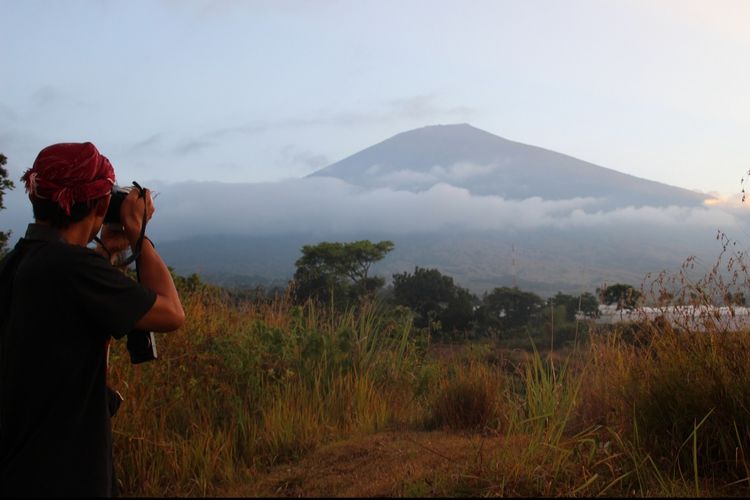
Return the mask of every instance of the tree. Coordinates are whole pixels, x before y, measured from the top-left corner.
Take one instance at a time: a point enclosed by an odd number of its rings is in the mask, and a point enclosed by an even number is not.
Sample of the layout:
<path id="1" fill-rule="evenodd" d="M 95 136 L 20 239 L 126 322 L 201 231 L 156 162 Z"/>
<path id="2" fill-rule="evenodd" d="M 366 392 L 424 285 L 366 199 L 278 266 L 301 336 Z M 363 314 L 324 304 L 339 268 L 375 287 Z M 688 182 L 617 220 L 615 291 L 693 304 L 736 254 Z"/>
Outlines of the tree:
<path id="1" fill-rule="evenodd" d="M 584 292 L 578 299 L 578 311 L 581 311 L 585 316 L 590 317 L 598 317 L 599 313 L 599 302 L 597 298 L 592 293 L 588 292 Z"/>
<path id="2" fill-rule="evenodd" d="M 441 330 L 445 332 L 464 331 L 470 328 L 474 315 L 474 302 L 476 298 L 467 290 L 455 285 L 452 277 L 443 275 L 436 269 L 426 269 L 416 266 L 413 274 L 405 272 L 393 275 L 393 284 L 394 302 L 399 305 L 408 306 L 415 314 L 415 325 L 424 328 L 437 321 L 440 322 Z"/>
<path id="3" fill-rule="evenodd" d="M 724 295 L 724 304 L 728 306 L 739 306 L 743 307 L 747 305 L 747 299 L 743 291 L 737 291 L 733 293 L 731 291 L 727 291 Z"/>
<path id="4" fill-rule="evenodd" d="M 566 321 L 571 322 L 575 320 L 575 315 L 577 311 L 577 297 L 573 296 L 559 292 L 548 300 L 548 305 L 555 307 L 562 307 L 564 311 L 564 317 Z"/>
<path id="5" fill-rule="evenodd" d="M 631 285 L 618 283 L 617 284 L 611 285 L 599 290 L 600 295 L 604 304 L 612 305 L 616 304 L 618 309 L 632 309 L 638 306 L 642 300 L 642 294 Z"/>
<path id="6" fill-rule="evenodd" d="M 383 259 L 394 247 L 393 242 L 386 240 L 374 243 L 368 240 L 361 240 L 349 243 L 333 242 L 322 242 L 316 245 L 306 245 L 301 249 L 302 255 L 295 263 L 297 269 L 294 277 L 297 299 L 302 300 L 313 298 L 325 302 L 333 301 L 340 305 L 344 305 L 355 299 L 370 296 L 386 283 L 382 277 L 370 277 L 369 272 L 372 264 Z"/>
<path id="7" fill-rule="evenodd" d="M 8 177 L 8 173 L 4 166 L 7 164 L 7 158 L 4 154 L 0 153 L 0 210 L 4 209 L 3 198 L 6 190 L 14 189 L 14 184 Z M 0 231 L 0 259 L 7 253 L 7 242 L 10 236 L 11 232 L 9 231 L 4 232 Z"/>
<path id="8" fill-rule="evenodd" d="M 576 319 L 576 315 L 579 311 L 588 317 L 594 317 L 598 315 L 598 308 L 599 302 L 593 294 L 586 292 L 577 297 L 559 292 L 556 295 L 549 299 L 552 305 L 557 306 L 564 306 L 565 310 L 565 319 L 571 323 Z"/>
<path id="9" fill-rule="evenodd" d="M 524 292 L 516 288 L 499 287 L 483 297 L 483 303 L 480 309 L 480 321 L 486 329 L 507 332 L 517 331 L 529 324 L 538 317 L 544 306 L 544 301 L 536 294 L 529 292 Z"/>

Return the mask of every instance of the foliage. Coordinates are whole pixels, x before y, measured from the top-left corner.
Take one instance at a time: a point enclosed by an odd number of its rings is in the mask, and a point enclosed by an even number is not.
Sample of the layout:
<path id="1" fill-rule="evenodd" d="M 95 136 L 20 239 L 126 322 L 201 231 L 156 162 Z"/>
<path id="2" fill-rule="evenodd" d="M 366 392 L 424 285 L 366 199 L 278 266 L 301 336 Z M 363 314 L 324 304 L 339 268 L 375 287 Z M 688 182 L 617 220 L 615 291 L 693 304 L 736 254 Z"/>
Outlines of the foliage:
<path id="1" fill-rule="evenodd" d="M 641 292 L 635 289 L 632 285 L 617 283 L 617 284 L 606 286 L 602 289 L 598 290 L 601 296 L 602 303 L 610 305 L 616 304 L 619 309 L 632 309 L 636 307 L 642 302 L 643 298 Z"/>
<path id="2" fill-rule="evenodd" d="M 208 495 L 221 483 L 240 477 L 249 466 L 262 466 L 294 458 L 328 440 L 351 432 L 373 432 L 395 422 L 410 422 L 422 417 L 406 403 L 412 398 L 412 377 L 420 356 L 408 316 L 388 314 L 375 304 L 331 313 L 310 303 L 299 306 L 282 297 L 269 302 L 238 303 L 222 290 L 200 284 L 197 278 L 178 279 L 188 320 L 180 332 L 158 336 L 159 360 L 142 365 L 131 365 L 123 343 L 113 343 L 110 383 L 126 398 L 114 422 L 115 456 L 123 493 L 144 496 Z"/>
<path id="3" fill-rule="evenodd" d="M 295 292 L 299 303 L 312 298 L 324 303 L 333 303 L 341 307 L 345 307 L 363 297 L 370 297 L 384 285 L 384 278 L 368 276 L 372 264 L 381 260 L 394 248 L 393 242 L 386 240 L 374 244 L 367 239 L 348 243 L 334 242 L 322 242 L 316 245 L 306 245 L 301 249 L 302 255 L 295 263 L 297 269 L 294 276 Z"/>
<path id="4" fill-rule="evenodd" d="M 462 472 L 441 482 L 443 497 L 461 492 L 475 496 L 678 496 L 719 491 L 729 494 L 747 492 L 736 479 L 747 476 L 744 467 L 750 439 L 748 372 L 746 360 L 750 353 L 749 332 L 732 335 L 679 335 L 641 325 L 641 334 L 654 339 L 650 344 L 623 343 L 611 336 L 597 335 L 562 359 L 538 353 L 500 351 L 491 343 L 450 346 L 448 351 L 424 350 L 405 310 L 371 304 L 339 311 L 308 303 L 296 306 L 288 297 L 248 302 L 201 283 L 197 277 L 178 278 L 188 320 L 182 331 L 159 337 L 160 360 L 132 367 L 122 343 L 113 344 L 110 383 L 126 397 L 114 422 L 115 460 L 124 495 L 221 496 L 226 485 L 249 485 L 266 475 L 267 466 L 294 460 L 325 443 L 384 430 L 413 432 L 427 429 L 472 430 L 499 444 L 496 451 L 478 449 L 476 460 L 450 455 Z"/>
<path id="5" fill-rule="evenodd" d="M 538 319 L 544 305 L 544 301 L 534 293 L 522 291 L 516 288 L 499 287 L 483 297 L 482 304 L 477 312 L 479 326 L 486 332 L 504 335 L 517 333 L 525 327 L 530 326 L 532 322 Z"/>
<path id="6" fill-rule="evenodd" d="M 8 177 L 8 172 L 5 166 L 7 162 L 7 158 L 4 154 L 0 153 L 0 210 L 5 208 L 3 201 L 3 198 L 6 191 L 14 188 L 14 184 Z M 10 231 L 0 231 L 0 259 L 4 256 L 7 251 L 7 242 L 10 236 Z"/>
<path id="7" fill-rule="evenodd" d="M 460 365 L 453 371 L 453 375 L 444 379 L 429 405 L 426 427 L 459 430 L 473 430 L 496 429 L 499 425 L 498 421 L 503 412 L 501 407 L 503 392 L 505 388 L 505 375 L 497 369 L 482 363 L 473 362 Z"/>
<path id="8" fill-rule="evenodd" d="M 679 474 L 684 474 L 695 466 L 705 475 L 719 475 L 728 479 L 739 480 L 747 477 L 750 456 L 750 366 L 747 362 L 750 351 L 750 337 L 747 332 L 688 332 L 671 328 L 666 322 L 642 323 L 638 333 L 640 342 L 634 343 L 615 332 L 606 337 L 594 338 L 597 348 L 592 367 L 592 379 L 603 379 L 590 387 L 592 401 L 599 400 L 602 407 L 609 407 L 609 411 L 598 417 L 620 431 L 621 435 L 635 441 L 655 459 Z M 700 454 L 700 461 L 694 464 L 695 452 Z M 610 389 L 606 392 L 600 392 L 604 383 Z"/>
<path id="9" fill-rule="evenodd" d="M 341 310 L 290 301 L 291 295 L 243 300 L 204 284 L 196 276 L 177 279 L 189 318 L 182 331 L 159 339 L 160 361 L 131 367 L 122 343 L 113 346 L 111 383 L 126 396 L 115 422 L 115 459 L 125 495 L 209 496 L 242 489 L 260 497 L 251 486 L 270 478 L 265 494 L 280 494 L 276 464 L 292 461 L 329 442 L 388 431 L 386 439 L 411 439 L 415 432 L 430 430 L 431 437 L 470 436 L 477 448 L 463 454 L 431 445 L 424 449 L 451 463 L 452 473 L 403 493 L 418 491 L 437 496 L 572 496 L 746 496 L 750 489 L 750 330 L 731 331 L 719 321 L 707 321 L 694 331 L 674 326 L 663 318 L 628 323 L 628 339 L 618 325 L 614 331 L 597 331 L 561 351 L 533 352 L 500 348 L 498 343 L 425 344 L 421 330 L 412 328 L 413 313 L 404 306 L 388 307 L 369 302 Z M 559 325 L 569 327 L 569 305 L 585 299 L 559 294 L 546 304 L 533 294 L 505 287 L 485 296 L 479 313 L 496 315 L 493 328 L 502 333 L 522 332 L 535 340 L 554 322 L 556 345 Z M 742 282 L 740 275 L 715 291 L 720 275 L 713 273 L 704 280 L 689 282 L 674 297 L 699 290 L 702 298 L 719 297 Z M 347 471 L 383 457 L 384 450 L 360 450 Z M 411 461 L 399 451 L 406 482 L 411 476 Z M 733 262 L 746 270 L 743 259 L 733 255 Z M 303 478 L 296 492 L 304 492 L 308 480 Z"/>
<path id="10" fill-rule="evenodd" d="M 571 322 L 575 321 L 577 313 L 580 311 L 585 317 L 592 318 L 598 316 L 598 307 L 599 303 L 597 299 L 593 294 L 586 292 L 578 296 L 574 296 L 558 292 L 555 296 L 551 297 L 548 302 L 555 306 L 564 306 L 564 317 L 566 321 Z"/>
<path id="11" fill-rule="evenodd" d="M 439 324 L 441 330 L 445 332 L 465 331 L 470 329 L 474 318 L 474 302 L 476 298 L 467 290 L 455 285 L 451 277 L 443 275 L 436 269 L 426 269 L 416 266 L 413 274 L 405 272 L 393 275 L 393 300 L 395 304 L 409 307 L 415 314 L 415 326 L 422 328 L 430 327 L 434 324 Z"/>

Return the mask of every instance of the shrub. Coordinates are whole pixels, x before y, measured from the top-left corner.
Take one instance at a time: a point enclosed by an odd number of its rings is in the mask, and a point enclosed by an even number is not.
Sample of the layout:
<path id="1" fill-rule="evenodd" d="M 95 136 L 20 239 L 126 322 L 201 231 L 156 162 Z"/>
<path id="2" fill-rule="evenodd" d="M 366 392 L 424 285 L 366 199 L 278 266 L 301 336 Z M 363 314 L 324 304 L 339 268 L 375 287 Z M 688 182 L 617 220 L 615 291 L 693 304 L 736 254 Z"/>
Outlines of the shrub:
<path id="1" fill-rule="evenodd" d="M 702 476 L 715 475 L 736 479 L 747 478 L 750 445 L 750 337 L 747 332 L 687 332 L 653 324 L 647 338 L 642 331 L 638 342 L 623 339 L 615 333 L 592 342 L 592 365 L 579 415 L 589 422 L 593 421 L 611 426 L 649 454 L 659 463 L 668 464 L 679 474 L 700 472 Z"/>
<path id="2" fill-rule="evenodd" d="M 464 367 L 459 368 L 453 375 L 445 378 L 429 404 L 429 413 L 426 424 L 427 428 L 443 428 L 457 430 L 479 430 L 498 427 L 501 404 L 503 400 L 502 396 L 504 375 L 499 369 L 494 369 L 483 364 L 472 363 Z"/>

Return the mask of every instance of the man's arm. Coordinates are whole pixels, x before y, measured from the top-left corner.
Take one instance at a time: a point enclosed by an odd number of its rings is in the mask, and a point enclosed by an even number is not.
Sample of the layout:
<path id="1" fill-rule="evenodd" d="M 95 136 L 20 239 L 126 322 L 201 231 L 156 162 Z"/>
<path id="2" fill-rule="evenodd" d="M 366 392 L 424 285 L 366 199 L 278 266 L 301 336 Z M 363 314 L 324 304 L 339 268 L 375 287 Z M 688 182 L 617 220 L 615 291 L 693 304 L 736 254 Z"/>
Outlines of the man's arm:
<path id="1" fill-rule="evenodd" d="M 144 238 L 140 255 L 138 261 L 140 280 L 141 284 L 155 292 L 157 296 L 155 303 L 151 308 L 135 325 L 135 329 L 163 332 L 176 330 L 184 323 L 185 314 L 171 275 L 166 265 L 156 251 L 150 241 Z M 154 211 L 152 200 L 148 190 L 144 198 L 139 198 L 137 191 L 133 190 L 123 202 L 121 210 L 121 217 L 127 238 L 134 249 L 138 241 L 143 220 L 145 204 L 147 218 L 150 219 Z"/>

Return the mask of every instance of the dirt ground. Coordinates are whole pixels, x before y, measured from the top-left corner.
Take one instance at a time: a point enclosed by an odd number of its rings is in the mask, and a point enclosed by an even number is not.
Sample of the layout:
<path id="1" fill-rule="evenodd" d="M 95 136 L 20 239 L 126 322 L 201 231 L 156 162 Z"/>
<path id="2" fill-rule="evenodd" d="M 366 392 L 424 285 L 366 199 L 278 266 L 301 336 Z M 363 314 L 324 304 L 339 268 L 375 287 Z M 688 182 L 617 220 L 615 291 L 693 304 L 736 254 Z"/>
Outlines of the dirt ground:
<path id="1" fill-rule="evenodd" d="M 456 492 L 462 481 L 470 481 L 467 471 L 470 464 L 481 466 L 482 460 L 499 450 L 500 442 L 498 438 L 437 432 L 387 432 L 330 444 L 310 453 L 297 463 L 280 465 L 267 471 L 258 471 L 255 481 L 245 487 L 233 487 L 222 495 L 232 497 L 367 497 L 430 496 Z"/>

